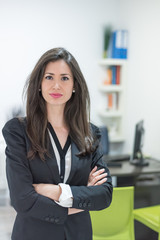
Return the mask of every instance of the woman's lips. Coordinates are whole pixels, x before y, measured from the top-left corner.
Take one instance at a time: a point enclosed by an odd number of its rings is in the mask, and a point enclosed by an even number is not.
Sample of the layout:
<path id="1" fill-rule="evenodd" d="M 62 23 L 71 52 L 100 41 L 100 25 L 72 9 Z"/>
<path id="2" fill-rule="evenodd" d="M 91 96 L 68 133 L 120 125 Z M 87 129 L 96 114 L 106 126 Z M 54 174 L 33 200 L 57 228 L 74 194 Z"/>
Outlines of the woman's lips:
<path id="1" fill-rule="evenodd" d="M 51 97 L 55 98 L 59 98 L 63 96 L 62 94 L 58 93 L 53 93 L 49 94 Z"/>

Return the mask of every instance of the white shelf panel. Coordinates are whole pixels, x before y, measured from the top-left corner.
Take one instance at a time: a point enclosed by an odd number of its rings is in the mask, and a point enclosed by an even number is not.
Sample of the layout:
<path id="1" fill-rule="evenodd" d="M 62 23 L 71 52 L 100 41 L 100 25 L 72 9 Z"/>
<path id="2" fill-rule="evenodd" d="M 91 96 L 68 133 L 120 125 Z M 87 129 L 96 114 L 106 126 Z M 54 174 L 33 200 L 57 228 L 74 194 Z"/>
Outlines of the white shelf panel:
<path id="1" fill-rule="evenodd" d="M 102 117 L 110 118 L 115 117 L 122 117 L 123 115 L 124 114 L 120 111 L 116 111 L 110 110 L 112 111 L 107 110 L 103 109 L 105 110 L 102 109 L 98 111 L 99 115 Z"/>
<path id="2" fill-rule="evenodd" d="M 102 83 L 99 87 L 99 90 L 103 92 L 119 92 L 123 91 L 123 87 L 119 85 L 102 85 Z"/>
<path id="3" fill-rule="evenodd" d="M 115 143 L 113 142 L 117 143 L 115 142 L 121 142 L 125 141 L 125 137 L 121 135 L 117 135 L 115 136 L 109 136 L 110 142 Z"/>
<path id="4" fill-rule="evenodd" d="M 101 118 L 102 122 L 108 127 L 109 131 L 109 138 L 111 143 L 118 143 L 125 141 L 124 130 L 123 128 L 125 119 L 125 115 L 126 91 L 126 80 L 127 66 L 128 62 L 127 59 L 121 59 L 103 58 L 98 61 L 99 66 L 102 68 L 101 77 L 101 82 L 99 82 L 98 86 L 101 93 L 103 99 L 103 103 L 98 107 L 98 113 Z M 107 70 L 107 69 L 112 66 L 120 66 L 120 84 L 116 85 L 110 84 L 112 85 L 106 85 L 104 84 L 107 79 L 108 79 Z M 111 105 L 111 102 L 107 95 L 110 93 L 113 94 L 113 102 Z M 107 108 L 108 104 L 113 106 L 109 111 Z M 116 70 L 117 72 L 117 67 Z"/>
<path id="5" fill-rule="evenodd" d="M 114 66 L 115 65 L 116 66 L 117 65 L 121 66 L 126 64 L 127 62 L 127 60 L 123 59 L 117 59 L 107 58 L 105 59 L 106 58 L 102 59 L 99 61 L 99 64 L 103 66 L 110 65 Z"/>

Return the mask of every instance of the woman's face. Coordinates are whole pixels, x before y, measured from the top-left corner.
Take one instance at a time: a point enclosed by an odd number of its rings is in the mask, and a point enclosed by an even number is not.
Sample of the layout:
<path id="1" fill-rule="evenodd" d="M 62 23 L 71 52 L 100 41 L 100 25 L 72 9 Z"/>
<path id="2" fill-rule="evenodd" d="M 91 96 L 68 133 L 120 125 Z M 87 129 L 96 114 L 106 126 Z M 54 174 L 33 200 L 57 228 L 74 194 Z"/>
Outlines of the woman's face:
<path id="1" fill-rule="evenodd" d="M 58 60 L 54 62 L 49 62 L 46 67 L 44 75 L 42 80 L 41 87 L 42 95 L 48 106 L 53 106 L 60 105 L 64 107 L 67 101 L 71 98 L 74 84 L 73 76 L 69 66 L 68 66 L 64 60 Z"/>

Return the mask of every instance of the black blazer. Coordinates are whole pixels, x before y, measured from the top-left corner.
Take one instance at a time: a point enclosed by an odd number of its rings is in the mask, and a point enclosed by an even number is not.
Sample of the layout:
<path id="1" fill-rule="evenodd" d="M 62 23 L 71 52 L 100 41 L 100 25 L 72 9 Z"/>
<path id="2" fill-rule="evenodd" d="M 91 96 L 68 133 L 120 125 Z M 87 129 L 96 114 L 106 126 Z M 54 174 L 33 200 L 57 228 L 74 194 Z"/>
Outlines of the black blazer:
<path id="1" fill-rule="evenodd" d="M 6 167 L 7 177 L 10 193 L 11 203 L 17 213 L 12 233 L 12 240 L 65 240 L 92 240 L 92 230 L 89 212 L 91 210 L 100 210 L 109 206 L 112 198 L 112 186 L 110 173 L 106 166 L 102 160 L 102 155 L 98 147 L 93 154 L 88 157 L 82 158 L 75 156 L 79 151 L 73 141 L 71 145 L 72 158 L 71 171 L 68 179 L 66 183 L 71 186 L 73 197 L 73 208 L 84 209 L 85 211 L 72 215 L 68 215 L 68 208 L 61 207 L 52 200 L 35 192 L 34 188 L 31 184 L 36 183 L 47 183 L 56 184 L 60 183 L 60 178 L 57 163 L 53 149 L 50 142 L 50 152 L 51 158 L 46 156 L 46 162 L 42 161 L 37 155 L 32 161 L 27 159 L 27 153 L 30 148 L 30 142 L 26 132 L 26 122 L 25 117 L 21 122 L 16 117 L 6 123 L 2 131 L 7 145 L 6 150 Z M 104 168 L 108 174 L 108 178 L 107 182 L 100 186 L 86 186 L 88 181 L 89 174 L 95 165 L 99 168 Z M 92 129 L 95 135 L 99 134 L 98 128 L 92 125 Z"/>

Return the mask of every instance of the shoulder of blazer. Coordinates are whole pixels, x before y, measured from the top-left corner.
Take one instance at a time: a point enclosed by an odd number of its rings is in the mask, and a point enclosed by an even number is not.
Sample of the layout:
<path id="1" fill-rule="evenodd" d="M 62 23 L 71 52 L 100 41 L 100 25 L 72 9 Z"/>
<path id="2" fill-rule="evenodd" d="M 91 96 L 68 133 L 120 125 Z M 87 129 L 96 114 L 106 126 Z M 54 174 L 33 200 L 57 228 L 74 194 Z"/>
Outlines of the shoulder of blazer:
<path id="1" fill-rule="evenodd" d="M 14 118 L 13 118 L 8 121 L 7 121 L 2 130 L 2 131 L 4 134 L 6 130 L 8 132 L 12 132 L 16 131 L 18 133 L 22 132 L 22 130 L 23 132 L 26 125 L 26 120 L 25 116 L 24 118 L 20 118 L 16 117 Z"/>

